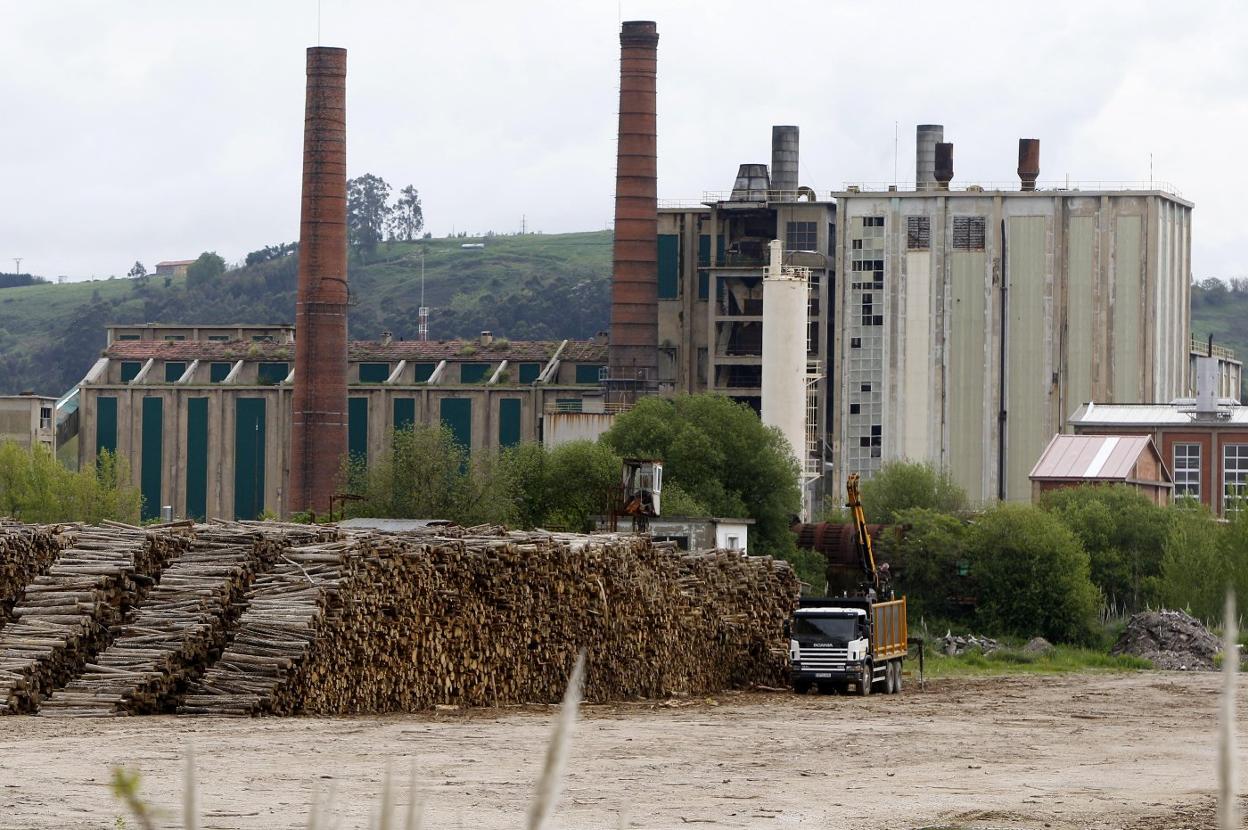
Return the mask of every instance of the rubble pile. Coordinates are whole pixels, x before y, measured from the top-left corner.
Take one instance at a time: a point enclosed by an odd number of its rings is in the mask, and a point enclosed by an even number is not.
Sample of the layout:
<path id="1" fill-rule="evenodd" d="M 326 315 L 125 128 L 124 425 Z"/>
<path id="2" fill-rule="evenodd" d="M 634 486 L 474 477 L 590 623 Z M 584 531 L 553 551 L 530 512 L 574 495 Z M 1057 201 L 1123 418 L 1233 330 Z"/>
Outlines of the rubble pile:
<path id="1" fill-rule="evenodd" d="M 937 646 L 940 652 L 948 656 L 959 656 L 968 652 L 978 652 L 982 654 L 989 654 L 1001 648 L 1001 644 L 995 639 L 973 635 L 953 635 L 949 632 L 937 640 Z"/>
<path id="2" fill-rule="evenodd" d="M 1151 660 L 1155 668 L 1167 670 L 1202 671 L 1213 670 L 1215 657 L 1221 650 L 1221 642 L 1200 622 L 1183 611 L 1164 610 L 1137 613 L 1131 617 L 1125 630 L 1111 650 L 1114 655 L 1131 655 Z"/>

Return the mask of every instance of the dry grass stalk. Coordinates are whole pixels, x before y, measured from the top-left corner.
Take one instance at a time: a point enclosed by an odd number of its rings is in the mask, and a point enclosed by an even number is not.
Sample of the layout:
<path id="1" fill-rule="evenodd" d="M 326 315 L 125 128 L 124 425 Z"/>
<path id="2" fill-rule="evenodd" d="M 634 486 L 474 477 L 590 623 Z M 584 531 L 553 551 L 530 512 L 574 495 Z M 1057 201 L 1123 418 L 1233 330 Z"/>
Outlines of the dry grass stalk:
<path id="1" fill-rule="evenodd" d="M 558 801 L 559 794 L 581 696 L 585 664 L 585 653 L 583 649 L 578 655 L 547 750 L 543 768 L 534 798 L 529 807 L 527 830 L 542 830 L 553 814 Z"/>
<path id="2" fill-rule="evenodd" d="M 1234 592 L 1228 591 L 1225 608 L 1223 652 L 1223 685 L 1220 710 L 1218 744 L 1218 825 L 1221 830 L 1235 830 L 1240 827 L 1236 798 L 1235 776 L 1236 772 L 1236 688 L 1239 663 L 1237 623 Z"/>

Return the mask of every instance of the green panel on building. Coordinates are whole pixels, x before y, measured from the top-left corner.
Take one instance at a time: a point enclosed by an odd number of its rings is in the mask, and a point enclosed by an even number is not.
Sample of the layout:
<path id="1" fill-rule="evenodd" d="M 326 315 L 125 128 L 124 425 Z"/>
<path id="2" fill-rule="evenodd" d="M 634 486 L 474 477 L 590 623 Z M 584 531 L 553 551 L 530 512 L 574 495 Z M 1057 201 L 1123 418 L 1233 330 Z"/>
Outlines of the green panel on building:
<path id="1" fill-rule="evenodd" d="M 163 400 L 159 397 L 148 396 L 142 399 L 141 467 L 140 487 L 143 500 L 141 518 L 145 520 L 159 518 L 162 500 L 163 446 Z"/>
<path id="2" fill-rule="evenodd" d="M 187 365 L 185 362 L 165 362 L 164 367 L 165 383 L 174 383 L 179 380 L 186 371 Z"/>
<path id="3" fill-rule="evenodd" d="M 415 422 L 415 398 L 396 398 L 393 402 L 393 429 L 398 430 L 412 427 Z"/>
<path id="4" fill-rule="evenodd" d="M 228 362 L 213 362 L 210 366 L 210 381 L 213 383 L 219 383 L 224 381 L 231 371 L 233 364 Z"/>
<path id="5" fill-rule="evenodd" d="M 541 373 L 544 364 L 538 363 L 519 363 L 518 379 L 520 384 L 530 384 L 536 382 Z"/>
<path id="6" fill-rule="evenodd" d="M 206 518 L 208 422 L 208 399 L 204 397 L 188 398 L 187 405 L 187 412 L 185 509 L 187 517 L 201 521 Z"/>
<path id="7" fill-rule="evenodd" d="M 436 368 L 437 364 L 433 363 L 414 363 L 415 381 L 419 383 L 427 382 Z"/>
<path id="8" fill-rule="evenodd" d="M 383 362 L 371 362 L 359 364 L 359 379 L 361 383 L 383 383 L 389 378 L 390 372 L 390 364 Z"/>
<path id="9" fill-rule="evenodd" d="M 236 519 L 254 519 L 260 516 L 264 509 L 265 469 L 265 424 L 266 408 L 264 398 L 238 398 L 236 402 L 235 424 L 234 483 L 234 511 Z"/>
<path id="10" fill-rule="evenodd" d="M 491 367 L 491 363 L 477 362 L 471 363 L 462 363 L 460 366 L 460 382 L 465 384 L 480 382 L 485 379 L 487 374 Z"/>
<path id="11" fill-rule="evenodd" d="M 350 397 L 348 401 L 348 450 L 352 461 L 368 462 L 368 397 Z"/>
<path id="12" fill-rule="evenodd" d="M 698 258 L 698 299 L 703 300 L 708 299 L 709 291 L 709 275 L 705 268 L 710 265 L 710 236 L 702 233 L 699 237 Z"/>
<path id="13" fill-rule="evenodd" d="M 120 371 L 121 382 L 127 383 L 134 379 L 140 371 L 143 364 L 137 361 L 122 361 Z"/>
<path id="14" fill-rule="evenodd" d="M 117 397 L 96 397 L 96 453 L 105 450 L 111 453 L 116 453 L 117 435 Z"/>
<path id="15" fill-rule="evenodd" d="M 679 235 L 667 234 L 659 234 L 658 239 L 658 298 L 663 299 L 673 299 L 679 297 Z"/>
<path id="16" fill-rule="evenodd" d="M 498 438 L 500 447 L 509 447 L 518 445 L 521 440 L 521 414 L 522 404 L 521 400 L 513 398 L 499 399 L 499 431 Z"/>
<path id="17" fill-rule="evenodd" d="M 452 433 L 454 439 L 465 451 L 470 451 L 472 446 L 472 400 L 465 398 L 443 398 L 440 402 L 440 420 Z"/>
<path id="18" fill-rule="evenodd" d="M 285 362 L 261 362 L 258 368 L 258 383 L 261 385 L 275 385 L 284 381 L 289 374 L 289 364 Z"/>
<path id="19" fill-rule="evenodd" d="M 575 384 L 598 384 L 600 370 L 602 366 L 598 364 L 576 364 Z"/>

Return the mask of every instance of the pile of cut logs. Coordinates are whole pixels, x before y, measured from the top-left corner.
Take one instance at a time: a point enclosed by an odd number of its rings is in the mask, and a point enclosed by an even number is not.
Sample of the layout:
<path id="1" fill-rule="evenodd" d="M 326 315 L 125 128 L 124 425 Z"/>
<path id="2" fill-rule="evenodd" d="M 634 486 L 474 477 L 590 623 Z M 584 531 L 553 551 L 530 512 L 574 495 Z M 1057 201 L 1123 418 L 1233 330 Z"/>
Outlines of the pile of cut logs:
<path id="1" fill-rule="evenodd" d="M 0 627 L 9 620 L 11 609 L 20 598 L 25 587 L 36 577 L 46 572 L 56 558 L 61 546 L 56 531 L 56 527 L 25 525 L 6 521 L 0 524 Z"/>
<path id="2" fill-rule="evenodd" d="M 256 576 L 271 569 L 291 544 L 332 537 L 336 531 L 298 525 L 282 534 L 264 533 L 240 524 L 221 524 L 214 526 L 197 526 L 192 547 L 164 570 L 160 580 L 131 618 L 117 627 L 112 644 L 84 668 L 84 673 L 45 701 L 41 715 L 85 716 L 116 714 L 144 714 L 175 710 L 188 684 L 220 656 L 228 632 L 243 609 L 242 598 Z"/>
<path id="3" fill-rule="evenodd" d="M 411 711 L 449 702 L 470 706 L 559 701 L 578 650 L 586 648 L 589 659 L 585 696 L 597 700 L 704 693 L 724 688 L 784 683 L 785 649 L 782 626 L 796 604 L 799 584 L 788 564 L 727 551 L 684 553 L 642 537 L 619 535 L 584 536 L 478 528 L 455 530 L 441 528 L 420 533 L 358 535 L 338 543 L 303 546 L 290 552 L 254 584 L 236 636 L 185 700 L 184 711 L 230 714 Z"/>
<path id="4" fill-rule="evenodd" d="M 183 530 L 150 531 L 118 525 L 76 529 L 71 548 L 61 551 L 54 564 L 28 584 L 11 613 L 12 621 L 0 631 L 0 714 L 35 711 L 44 697 L 82 671 L 84 664 L 110 642 L 113 630 L 129 608 L 139 603 L 166 565 L 188 546 L 190 536 Z"/>

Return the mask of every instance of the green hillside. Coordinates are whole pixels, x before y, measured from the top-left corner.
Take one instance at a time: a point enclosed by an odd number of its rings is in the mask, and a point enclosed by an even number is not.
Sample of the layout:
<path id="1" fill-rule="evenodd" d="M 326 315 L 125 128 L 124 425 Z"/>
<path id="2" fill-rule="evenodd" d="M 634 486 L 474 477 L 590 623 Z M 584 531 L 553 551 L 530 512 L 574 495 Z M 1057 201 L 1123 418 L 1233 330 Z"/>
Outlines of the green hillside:
<path id="1" fill-rule="evenodd" d="M 352 302 L 348 320 L 352 339 L 376 339 L 387 329 L 397 338 L 413 339 L 416 335 L 422 251 L 425 263 L 425 302 L 431 307 L 430 336 L 435 339 L 472 336 L 484 329 L 514 339 L 586 338 L 607 327 L 612 236 L 608 231 L 552 235 L 497 236 L 481 239 L 434 239 L 382 245 L 367 263 L 353 262 L 349 268 Z M 110 323 L 161 322 L 195 324 L 293 322 L 297 259 L 287 257 L 228 272 L 213 284 L 189 290 L 183 279 L 150 278 L 145 284 L 127 278 L 58 285 L 48 284 L 0 289 L 0 393 L 9 394 L 25 390 L 58 395 L 80 380 L 105 345 L 104 327 Z M 485 248 L 462 248 L 464 243 L 484 243 Z"/>
<path id="2" fill-rule="evenodd" d="M 1194 284 L 1192 292 L 1192 325 L 1194 337 L 1204 342 L 1212 333 L 1215 344 L 1232 349 L 1239 360 L 1248 362 L 1248 280 L 1235 279 L 1228 285 L 1221 280 L 1206 280 Z"/>

